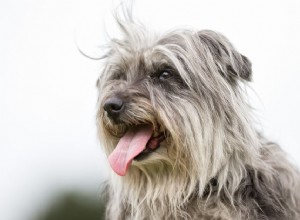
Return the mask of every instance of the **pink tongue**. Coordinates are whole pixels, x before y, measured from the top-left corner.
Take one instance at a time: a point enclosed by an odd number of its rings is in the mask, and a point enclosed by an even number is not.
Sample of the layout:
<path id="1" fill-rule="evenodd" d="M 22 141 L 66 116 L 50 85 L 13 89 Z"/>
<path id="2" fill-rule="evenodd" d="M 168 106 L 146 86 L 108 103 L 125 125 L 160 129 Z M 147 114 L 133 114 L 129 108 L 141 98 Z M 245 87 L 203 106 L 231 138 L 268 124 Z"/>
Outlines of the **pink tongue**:
<path id="1" fill-rule="evenodd" d="M 152 126 L 148 125 L 141 125 L 127 131 L 125 135 L 119 140 L 119 142 L 114 150 L 110 155 L 108 159 L 109 162 L 112 168 L 118 175 L 123 176 L 125 175 L 133 159 L 145 149 L 147 143 L 151 137 L 153 132 L 153 130 Z"/>

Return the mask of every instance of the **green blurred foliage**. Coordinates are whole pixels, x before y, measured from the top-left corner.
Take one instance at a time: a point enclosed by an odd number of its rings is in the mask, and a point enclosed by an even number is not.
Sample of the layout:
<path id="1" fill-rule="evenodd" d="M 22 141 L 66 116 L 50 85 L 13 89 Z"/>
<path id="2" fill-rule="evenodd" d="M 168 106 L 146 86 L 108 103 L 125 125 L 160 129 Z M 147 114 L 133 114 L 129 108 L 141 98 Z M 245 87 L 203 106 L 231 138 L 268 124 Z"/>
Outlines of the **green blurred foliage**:
<path id="1" fill-rule="evenodd" d="M 105 208 L 104 201 L 99 198 L 97 199 L 93 198 L 90 196 L 84 195 L 80 193 L 73 192 L 69 192 L 59 196 L 54 202 L 49 205 L 46 210 L 37 217 L 36 220 L 104 220 L 104 216 Z"/>

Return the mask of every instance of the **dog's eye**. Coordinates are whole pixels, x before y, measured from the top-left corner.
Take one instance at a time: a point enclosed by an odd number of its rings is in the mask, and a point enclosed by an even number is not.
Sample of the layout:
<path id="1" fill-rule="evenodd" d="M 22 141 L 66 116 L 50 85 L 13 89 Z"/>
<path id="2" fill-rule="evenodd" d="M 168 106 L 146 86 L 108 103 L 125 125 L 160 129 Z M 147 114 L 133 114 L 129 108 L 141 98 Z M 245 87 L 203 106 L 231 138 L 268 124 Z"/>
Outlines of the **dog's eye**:
<path id="1" fill-rule="evenodd" d="M 168 79 L 171 75 L 171 73 L 167 71 L 162 71 L 159 75 L 159 80 L 164 80 Z"/>
<path id="2" fill-rule="evenodd" d="M 113 74 L 111 78 L 113 80 L 125 80 L 126 79 L 126 75 L 124 73 L 120 72 L 117 72 Z"/>

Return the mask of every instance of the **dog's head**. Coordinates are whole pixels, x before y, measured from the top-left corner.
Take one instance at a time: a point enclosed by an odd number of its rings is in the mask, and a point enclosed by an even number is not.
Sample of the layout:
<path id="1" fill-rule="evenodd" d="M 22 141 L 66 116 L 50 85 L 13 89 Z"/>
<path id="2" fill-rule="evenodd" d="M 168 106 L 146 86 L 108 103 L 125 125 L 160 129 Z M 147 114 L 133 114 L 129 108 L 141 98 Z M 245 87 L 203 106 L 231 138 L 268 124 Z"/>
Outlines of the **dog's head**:
<path id="1" fill-rule="evenodd" d="M 171 167 L 170 171 L 183 170 L 204 177 L 214 175 L 234 150 L 229 143 L 238 139 L 243 140 L 244 128 L 240 123 L 246 123 L 243 114 L 245 106 L 240 91 L 240 82 L 251 81 L 251 65 L 248 59 L 235 50 L 229 41 L 221 34 L 209 30 L 199 31 L 183 30 L 173 31 L 161 36 L 152 36 L 144 29 L 135 25 L 122 25 L 125 35 L 124 39 L 120 40 L 112 39 L 106 58 L 105 67 L 99 79 L 98 85 L 99 91 L 99 110 L 97 115 L 100 138 L 108 156 L 111 167 L 118 175 L 124 175 L 132 169 L 138 169 L 144 172 L 154 171 L 159 175 L 160 167 Z"/>

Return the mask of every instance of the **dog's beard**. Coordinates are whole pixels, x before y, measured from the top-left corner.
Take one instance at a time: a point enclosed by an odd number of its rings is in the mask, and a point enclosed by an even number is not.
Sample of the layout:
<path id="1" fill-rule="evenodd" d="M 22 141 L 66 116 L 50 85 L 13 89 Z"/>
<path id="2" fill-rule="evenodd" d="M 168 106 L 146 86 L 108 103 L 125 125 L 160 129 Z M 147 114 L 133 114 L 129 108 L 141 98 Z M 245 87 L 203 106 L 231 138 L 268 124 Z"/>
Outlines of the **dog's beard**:
<path id="1" fill-rule="evenodd" d="M 211 135 L 217 135 L 221 138 L 223 134 L 218 134 L 213 130 L 217 127 L 211 114 L 211 110 L 203 108 L 209 108 L 209 106 L 202 106 L 197 98 L 191 93 L 186 92 L 185 96 L 178 94 L 170 99 L 166 99 L 161 91 L 154 89 L 149 89 L 148 92 L 153 94 L 148 97 L 156 97 L 152 100 L 140 97 L 136 90 L 134 94 L 138 96 L 131 98 L 131 102 L 127 107 L 127 109 L 117 123 L 110 119 L 104 111 L 99 112 L 99 118 L 102 140 L 107 140 L 111 143 L 104 143 L 112 167 L 116 173 L 122 176 L 131 171 L 137 168 L 148 176 L 152 172 L 158 175 L 165 175 L 166 172 L 171 173 L 184 173 L 195 176 L 202 175 L 203 185 L 208 172 L 212 175 L 217 172 L 217 168 L 213 171 L 209 165 L 212 161 L 206 159 L 212 155 L 212 149 L 203 147 L 213 145 Z M 216 160 L 218 164 L 221 164 L 224 158 L 218 156 Z M 156 172 L 159 165 L 168 170 L 159 169 L 161 173 Z M 155 146 L 151 147 L 152 142 Z"/>

